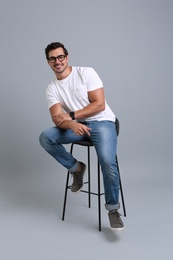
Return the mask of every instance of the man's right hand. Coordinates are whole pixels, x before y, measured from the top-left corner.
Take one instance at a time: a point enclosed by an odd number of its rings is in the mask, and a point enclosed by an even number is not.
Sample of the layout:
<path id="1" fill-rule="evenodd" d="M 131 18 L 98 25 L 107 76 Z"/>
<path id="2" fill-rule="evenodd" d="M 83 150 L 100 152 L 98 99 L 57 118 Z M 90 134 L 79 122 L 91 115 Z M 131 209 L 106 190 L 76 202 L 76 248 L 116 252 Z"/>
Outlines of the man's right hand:
<path id="1" fill-rule="evenodd" d="M 81 136 L 86 134 L 86 135 L 90 136 L 90 134 L 89 130 L 90 130 L 92 129 L 83 124 L 73 121 L 72 127 L 71 128 L 76 135 Z"/>

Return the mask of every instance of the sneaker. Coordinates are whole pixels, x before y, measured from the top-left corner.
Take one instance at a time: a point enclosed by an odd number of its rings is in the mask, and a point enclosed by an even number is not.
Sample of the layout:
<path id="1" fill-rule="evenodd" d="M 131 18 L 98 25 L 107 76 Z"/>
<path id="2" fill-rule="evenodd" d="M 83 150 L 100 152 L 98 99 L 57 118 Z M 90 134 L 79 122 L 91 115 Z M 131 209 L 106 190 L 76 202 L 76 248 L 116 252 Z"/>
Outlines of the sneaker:
<path id="1" fill-rule="evenodd" d="M 117 210 L 113 211 L 109 211 L 109 212 L 108 214 L 110 223 L 111 229 L 116 230 L 124 229 L 124 225 L 122 220 L 120 216 L 121 216 Z"/>
<path id="2" fill-rule="evenodd" d="M 84 184 L 83 180 L 84 176 L 85 168 L 86 170 L 86 165 L 84 164 L 85 163 L 79 162 L 80 170 L 78 170 L 72 173 L 73 175 L 73 182 L 71 187 L 71 191 L 74 193 L 78 193 L 82 188 Z"/>

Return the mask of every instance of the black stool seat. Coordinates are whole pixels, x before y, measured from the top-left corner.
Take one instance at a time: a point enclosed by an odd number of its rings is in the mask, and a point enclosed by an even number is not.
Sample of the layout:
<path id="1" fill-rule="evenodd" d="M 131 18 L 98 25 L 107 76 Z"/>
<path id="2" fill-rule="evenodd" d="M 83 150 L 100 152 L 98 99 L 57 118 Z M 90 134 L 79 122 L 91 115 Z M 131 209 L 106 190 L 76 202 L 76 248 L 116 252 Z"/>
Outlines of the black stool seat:
<path id="1" fill-rule="evenodd" d="M 84 140 L 86 141 L 82 141 L 74 142 L 74 144 L 75 144 L 83 146 L 93 146 L 92 141 L 88 140 Z"/>

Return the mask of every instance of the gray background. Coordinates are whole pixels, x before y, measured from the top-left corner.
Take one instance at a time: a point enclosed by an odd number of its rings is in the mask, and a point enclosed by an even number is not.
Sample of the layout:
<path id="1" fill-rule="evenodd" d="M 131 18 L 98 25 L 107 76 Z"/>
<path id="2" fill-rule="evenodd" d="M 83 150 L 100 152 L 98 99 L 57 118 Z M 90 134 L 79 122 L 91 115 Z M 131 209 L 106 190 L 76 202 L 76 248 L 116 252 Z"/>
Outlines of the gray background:
<path id="1" fill-rule="evenodd" d="M 109 256 L 136 259 L 171 259 L 171 240 L 173 228 L 172 221 L 172 170 L 173 126 L 172 119 L 173 45 L 173 0 L 128 0 L 86 1 L 76 0 L 62 1 L 0 0 L 0 30 L 1 38 L 0 75 L 1 88 L 0 101 L 1 120 L 0 143 L 0 241 L 0 259 L 4 260 L 15 259 L 35 260 L 74 259 L 87 258 L 103 259 Z M 53 125 L 50 118 L 45 97 L 45 90 L 50 80 L 54 77 L 45 60 L 44 49 L 52 41 L 62 41 L 70 52 L 70 64 L 76 66 L 91 66 L 97 71 L 104 83 L 107 101 L 120 120 L 121 128 L 118 145 L 118 153 L 122 177 L 128 216 L 124 220 L 126 227 L 125 231 L 120 234 L 110 232 L 107 214 L 103 206 L 102 220 L 103 228 L 101 233 L 97 231 L 97 204 L 94 200 L 92 209 L 88 209 L 85 204 L 85 195 L 69 196 L 69 202 L 66 220 L 62 223 L 61 216 L 66 170 L 50 157 L 39 145 L 38 138 L 41 131 Z M 84 160 L 84 151 L 77 151 L 76 156 Z"/>

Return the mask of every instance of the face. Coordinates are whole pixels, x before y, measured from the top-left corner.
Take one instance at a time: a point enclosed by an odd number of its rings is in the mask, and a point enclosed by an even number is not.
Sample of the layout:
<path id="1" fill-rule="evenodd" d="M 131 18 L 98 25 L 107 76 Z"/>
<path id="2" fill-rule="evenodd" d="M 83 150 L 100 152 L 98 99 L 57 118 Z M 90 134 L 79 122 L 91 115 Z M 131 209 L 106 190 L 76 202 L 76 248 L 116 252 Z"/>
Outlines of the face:
<path id="1" fill-rule="evenodd" d="M 55 62 L 52 62 L 48 61 L 48 63 L 49 65 L 56 75 L 58 79 L 64 78 L 63 77 L 63 76 L 67 77 L 66 73 L 68 72 L 68 57 L 67 55 L 63 61 L 59 61 L 58 58 L 57 58 Z M 49 58 L 52 57 L 58 57 L 60 55 L 64 55 L 64 53 L 63 48 L 58 48 L 49 52 Z"/>

